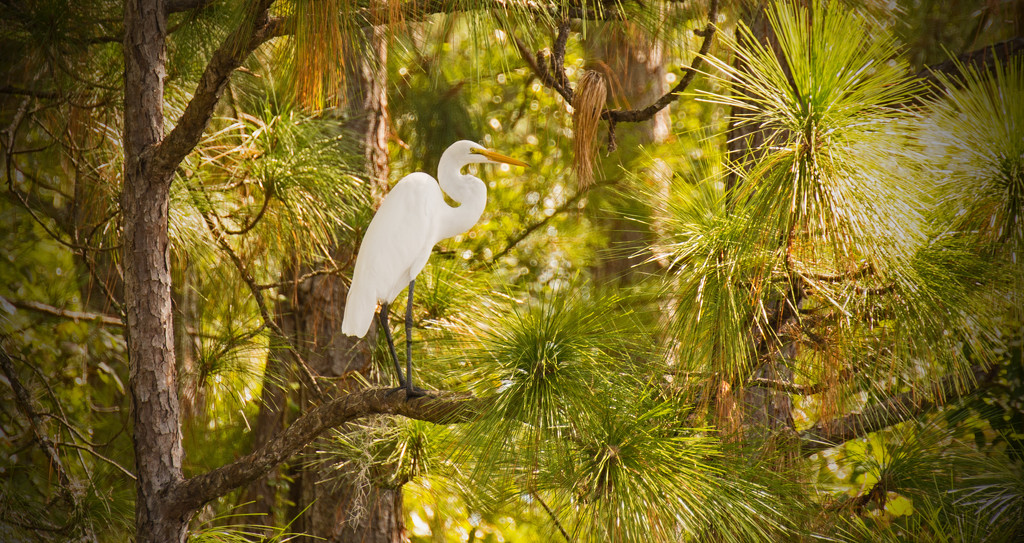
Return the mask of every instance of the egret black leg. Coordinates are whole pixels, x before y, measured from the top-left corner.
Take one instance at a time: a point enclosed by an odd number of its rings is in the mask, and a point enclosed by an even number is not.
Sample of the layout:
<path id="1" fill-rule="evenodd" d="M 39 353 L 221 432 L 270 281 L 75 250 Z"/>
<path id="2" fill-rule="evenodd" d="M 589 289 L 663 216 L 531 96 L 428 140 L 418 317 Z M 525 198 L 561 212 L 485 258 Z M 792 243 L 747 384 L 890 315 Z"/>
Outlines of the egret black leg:
<path id="1" fill-rule="evenodd" d="M 405 384 L 408 397 L 413 397 L 424 396 L 427 392 L 413 386 L 411 376 L 412 371 L 411 367 L 412 335 L 413 314 L 412 316 L 414 286 L 415 280 L 410 281 L 408 288 L 408 296 L 405 319 L 406 345 L 406 360 L 407 364 L 406 373 L 406 380 Z"/>
<path id="2" fill-rule="evenodd" d="M 397 353 L 394 344 L 388 321 L 388 317 L 390 309 L 389 304 L 383 303 L 380 310 L 379 315 L 380 324 L 384 331 L 395 368 L 400 387 L 406 387 L 406 382 L 403 377 Z"/>

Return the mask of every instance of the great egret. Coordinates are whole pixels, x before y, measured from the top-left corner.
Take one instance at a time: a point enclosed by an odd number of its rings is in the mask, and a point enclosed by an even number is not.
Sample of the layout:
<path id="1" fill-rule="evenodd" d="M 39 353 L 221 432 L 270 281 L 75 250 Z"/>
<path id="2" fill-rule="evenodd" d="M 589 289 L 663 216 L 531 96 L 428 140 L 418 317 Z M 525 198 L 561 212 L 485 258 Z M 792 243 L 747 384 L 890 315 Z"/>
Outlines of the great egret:
<path id="1" fill-rule="evenodd" d="M 478 221 L 486 205 L 487 191 L 485 183 L 476 177 L 461 173 L 462 168 L 471 163 L 503 163 L 527 167 L 527 163 L 496 153 L 472 141 L 462 140 L 454 143 L 442 154 L 438 166 L 438 180 L 423 172 L 412 173 L 400 180 L 385 198 L 368 227 L 357 255 L 352 283 L 348 294 L 341 332 L 351 336 L 364 337 L 372 321 L 377 304 L 381 306 L 379 319 L 386 336 L 401 387 L 405 388 L 409 397 L 420 396 L 425 392 L 413 387 L 411 375 L 411 330 L 414 281 L 425 265 L 437 242 L 467 231 Z M 405 321 L 406 339 L 406 376 L 403 377 L 388 323 L 389 306 L 407 285 L 408 293 Z M 444 193 L 461 205 L 450 207 L 445 201 Z"/>

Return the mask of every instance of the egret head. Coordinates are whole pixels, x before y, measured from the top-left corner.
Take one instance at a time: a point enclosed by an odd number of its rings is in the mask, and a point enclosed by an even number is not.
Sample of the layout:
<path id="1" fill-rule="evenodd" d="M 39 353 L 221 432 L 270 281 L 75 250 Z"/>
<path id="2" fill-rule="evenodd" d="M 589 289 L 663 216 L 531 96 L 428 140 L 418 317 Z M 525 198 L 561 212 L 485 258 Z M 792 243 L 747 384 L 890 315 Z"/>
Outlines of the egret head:
<path id="1" fill-rule="evenodd" d="M 509 157 L 488 149 L 477 143 L 467 140 L 462 140 L 454 143 L 445 151 L 442 157 L 442 162 L 449 158 L 454 164 L 461 166 L 472 163 L 504 163 L 519 166 L 528 167 L 528 164 L 519 160 Z"/>

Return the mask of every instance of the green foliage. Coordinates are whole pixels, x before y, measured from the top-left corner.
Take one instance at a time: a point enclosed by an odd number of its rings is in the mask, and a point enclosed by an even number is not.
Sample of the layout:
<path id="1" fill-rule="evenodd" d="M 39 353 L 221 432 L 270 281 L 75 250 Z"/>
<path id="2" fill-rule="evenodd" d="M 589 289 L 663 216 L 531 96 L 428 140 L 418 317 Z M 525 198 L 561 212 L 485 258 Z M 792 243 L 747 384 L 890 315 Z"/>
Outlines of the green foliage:
<path id="1" fill-rule="evenodd" d="M 740 126 L 751 125 L 765 138 L 764 148 L 773 150 L 762 157 L 745 157 L 754 161 L 733 198 L 759 220 L 749 227 L 767 243 L 786 244 L 786 250 L 810 259 L 830 250 L 837 266 L 878 250 L 880 244 L 914 246 L 921 235 L 911 222 L 916 214 L 913 187 L 902 168 L 892 171 L 891 148 L 898 145 L 907 150 L 909 142 L 902 133 L 909 114 L 900 106 L 915 88 L 904 65 L 893 60 L 898 46 L 893 39 L 873 28 L 856 13 L 826 2 L 815 2 L 806 9 L 783 1 L 768 11 L 768 18 L 778 38 L 782 58 L 744 27 L 738 30 L 743 43 L 727 41 L 746 70 L 739 69 L 712 57 L 708 61 L 723 72 L 742 93 L 735 96 L 709 95 L 713 101 L 741 109 L 735 120 Z M 886 239 L 890 236 L 903 236 L 909 240 Z"/>
<path id="2" fill-rule="evenodd" d="M 973 67 L 962 69 L 962 80 L 947 76 L 940 77 L 946 90 L 933 101 L 921 137 L 938 159 L 931 167 L 939 180 L 935 211 L 948 222 L 953 232 L 972 236 L 985 250 L 1001 252 L 1003 257 L 1019 266 L 1024 238 L 1024 225 L 1020 214 L 1024 204 L 1024 80 L 1024 63 L 1018 57 L 1005 65 L 997 63 L 990 71 L 983 71 Z"/>
<path id="3" fill-rule="evenodd" d="M 764 27 L 738 21 L 739 7 L 724 2 L 710 68 L 672 108 L 672 137 L 641 148 L 628 123 L 618 123 L 618 152 L 601 153 L 602 183 L 581 192 L 569 173 L 572 136 L 568 107 L 521 61 L 515 39 L 532 52 L 551 46 L 551 30 L 562 17 L 589 9 L 607 20 L 573 19 L 564 68 L 571 83 L 595 63 L 588 41 L 627 29 L 653 38 L 673 68 L 689 63 L 707 7 L 705 2 L 557 2 L 542 10 L 533 2 L 387 2 L 275 2 L 274 16 L 290 17 L 287 33 L 258 50 L 231 79 L 204 138 L 176 171 L 169 214 L 186 476 L 202 473 L 246 454 L 258 439 L 261 410 L 289 422 L 308 408 L 284 342 L 295 338 L 301 350 L 323 338 L 271 335 L 262 308 L 276 322 L 306 318 L 292 273 L 314 272 L 344 284 L 375 196 L 362 171 L 358 114 L 343 106 L 370 53 L 361 24 L 373 16 L 386 20 L 392 183 L 411 171 L 433 172 L 441 152 L 455 139 L 470 138 L 533 164 L 527 172 L 471 167 L 489 185 L 489 208 L 473 230 L 442 243 L 417 281 L 412 348 L 418 383 L 476 394 L 483 408 L 474 421 L 443 426 L 388 416 L 362 420 L 323 437 L 273 480 L 272 517 L 250 517 L 238 494 L 210 503 L 190 535 L 192 541 L 292 540 L 299 468 L 331 474 L 318 484 L 356 487 L 365 508 L 372 488 L 404 489 L 408 535 L 413 541 L 689 541 L 841 540 L 856 541 L 1014 541 L 1023 531 L 1021 312 L 1024 191 L 1024 64 L 1018 59 L 937 77 L 941 91 L 929 96 L 912 73 L 947 56 L 929 41 L 940 37 L 953 53 L 1012 35 L 1004 1 L 976 7 L 907 0 L 896 6 L 829 1 L 772 3 Z M 105 541 L 131 538 L 134 490 L 127 359 L 121 325 L 118 196 L 122 176 L 120 3 L 48 0 L 0 6 L 0 44 L 10 60 L 0 74 L 4 196 L 0 204 L 0 345 L 15 367 L 0 380 L 0 539 L 25 540 L 61 531 Z M 217 45 L 250 10 L 243 2 L 218 2 L 169 16 L 165 125 L 176 124 Z M 919 420 L 864 435 L 810 457 L 797 445 L 804 429 L 829 429 L 898 396 L 938 403 L 935 414 L 889 413 Z M 628 285 L 600 282 L 600 263 L 626 256 L 606 245 L 618 220 L 641 233 L 642 278 Z M 730 126 L 752 130 L 765 144 L 740 155 L 727 153 Z M 35 433 L 51 439 L 70 481 L 61 481 Z M 23 383 L 42 423 L 29 422 L 13 383 Z M 288 398 L 263 406 L 258 398 L 280 387 Z M 390 355 L 377 343 L 376 362 L 390 375 Z M 777 49 L 761 40 L 765 27 L 777 38 Z"/>

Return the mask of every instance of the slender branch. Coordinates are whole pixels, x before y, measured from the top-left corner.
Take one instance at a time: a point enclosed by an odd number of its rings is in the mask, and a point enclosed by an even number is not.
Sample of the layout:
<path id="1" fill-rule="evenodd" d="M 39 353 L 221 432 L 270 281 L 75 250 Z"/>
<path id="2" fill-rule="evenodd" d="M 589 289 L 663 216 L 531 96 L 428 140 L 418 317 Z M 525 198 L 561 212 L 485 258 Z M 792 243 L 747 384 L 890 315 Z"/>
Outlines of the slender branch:
<path id="1" fill-rule="evenodd" d="M 132 480 L 136 480 L 136 476 L 129 470 L 112 459 L 109 458 L 98 452 L 90 446 L 82 445 L 74 443 L 59 442 L 55 445 L 62 447 L 68 447 L 87 452 L 98 459 L 111 465 L 120 471 Z"/>
<path id="2" fill-rule="evenodd" d="M 257 284 L 257 288 L 261 290 L 291 286 L 301 283 L 311 278 L 322 275 L 336 275 L 340 274 L 340 269 L 335 266 L 334 267 L 321 269 L 313 270 L 293 279 L 273 283 Z"/>
<path id="3" fill-rule="evenodd" d="M 287 334 L 276 323 L 271 316 L 263 293 L 245 264 L 229 244 L 220 226 L 208 212 L 204 210 L 198 202 L 194 202 L 209 230 L 219 245 L 235 266 L 243 281 L 248 287 L 255 300 L 265 326 L 269 328 L 281 338 L 288 338 Z M 291 353 L 295 357 L 301 378 L 318 399 L 325 399 L 325 393 L 319 385 L 311 369 L 298 350 L 291 342 L 286 342 Z M 189 192 L 195 200 L 196 197 L 194 190 L 189 186 Z"/>
<path id="4" fill-rule="evenodd" d="M 30 394 L 21 382 L 13 366 L 13 362 L 5 350 L 0 347 L 0 368 L 7 379 L 14 393 L 15 403 L 18 409 L 27 420 L 33 436 L 47 459 L 48 464 L 57 476 L 58 486 L 62 497 L 69 503 L 77 507 L 77 498 L 71 488 L 72 480 L 65 468 L 53 442 L 42 430 L 43 422 L 33 406 Z"/>
<path id="5" fill-rule="evenodd" d="M 103 325 L 109 326 L 124 327 L 124 322 L 122 318 L 114 315 L 64 309 L 36 301 L 7 299 L 0 297 L 3 300 L 18 308 L 76 321 L 83 321 L 96 322 Z M 190 336 L 212 339 L 222 339 L 221 337 L 202 332 L 191 326 L 186 326 L 185 330 Z M 256 334 L 249 332 L 239 337 L 243 339 Z M 233 338 L 229 341 L 236 340 L 240 338 Z"/>
<path id="6" fill-rule="evenodd" d="M 618 123 L 623 122 L 642 122 L 648 120 L 671 103 L 678 99 L 679 95 L 687 88 L 697 74 L 703 62 L 703 58 L 708 54 L 716 31 L 716 23 L 718 16 L 719 0 L 711 0 L 708 12 L 708 21 L 703 30 L 696 31 L 703 39 L 699 52 L 695 55 L 689 66 L 685 68 L 679 82 L 672 89 L 646 108 L 634 110 L 604 110 L 600 118 Z"/>
<path id="7" fill-rule="evenodd" d="M 934 396 L 925 396 L 918 392 L 909 392 L 892 396 L 868 407 L 861 412 L 826 421 L 822 421 L 799 434 L 801 442 L 801 453 L 805 456 L 809 456 L 817 452 L 918 417 L 930 411 L 936 407 L 956 401 L 980 389 L 989 385 L 990 377 L 983 375 L 981 368 L 974 368 L 975 380 L 974 386 L 966 390 L 962 386 L 960 377 L 955 375 L 946 377 L 940 381 Z"/>
<path id="8" fill-rule="evenodd" d="M 962 54 L 953 59 L 927 66 L 915 75 L 936 86 L 942 86 L 937 74 L 956 75 L 960 70 L 960 66 L 977 68 L 981 71 L 985 71 L 998 62 L 1004 62 L 1013 56 L 1021 54 L 1024 50 L 1024 37 L 1015 37 L 1015 38 Z"/>
<path id="9" fill-rule="evenodd" d="M 568 543 L 572 543 L 572 539 L 562 525 L 554 512 L 544 501 L 537 492 L 534 491 L 530 493 L 542 507 L 552 520 L 556 527 Z"/>
<path id="10" fill-rule="evenodd" d="M 586 189 L 579 191 L 560 206 L 555 209 L 553 213 L 525 228 L 506 244 L 505 248 L 500 251 L 490 259 L 490 263 L 496 262 L 510 251 L 532 233 L 546 224 L 552 219 L 578 203 L 580 199 L 592 189 L 607 183 L 608 182 L 601 182 L 590 186 Z"/>
<path id="11" fill-rule="evenodd" d="M 37 206 L 34 206 L 29 196 L 16 189 L 10 187 L 4 193 L 4 197 L 23 208 L 29 215 L 46 233 L 52 239 L 62 245 L 70 249 L 82 251 L 96 251 L 100 252 L 120 250 L 121 245 L 106 247 L 92 247 L 79 244 L 66 240 L 50 227 L 46 223 L 37 213 Z M 45 218 L 52 219 L 61 230 L 65 229 L 64 221 L 59 217 L 51 217 L 47 214 Z M 46 209 L 55 214 L 62 215 L 60 212 L 51 206 L 41 204 L 39 207 Z"/>
<path id="12" fill-rule="evenodd" d="M 828 388 L 826 383 L 819 383 L 811 385 L 803 385 L 765 378 L 751 378 L 746 382 L 746 386 L 753 387 L 767 388 L 791 394 L 808 396 L 820 393 Z"/>
<path id="13" fill-rule="evenodd" d="M 232 235 L 243 235 L 255 227 L 264 215 L 269 205 L 271 198 L 271 192 L 266 190 L 264 200 L 256 216 L 251 221 L 249 224 L 238 230 L 231 230 L 225 229 L 225 233 Z"/>
<path id="14" fill-rule="evenodd" d="M 108 302 L 117 312 L 118 316 L 123 320 L 125 319 L 125 311 L 123 305 L 111 288 L 96 270 L 95 257 L 84 250 L 79 250 L 79 256 L 86 266 L 91 278 L 100 288 Z M 113 262 L 114 269 L 117 273 L 117 277 L 123 284 L 124 278 L 123 273 L 119 265 Z"/>
<path id="15" fill-rule="evenodd" d="M 121 318 L 116 316 L 97 313 L 70 310 L 59 308 L 39 302 L 6 299 L 7 302 L 18 308 L 28 310 L 77 321 L 94 321 L 104 325 L 123 327 L 124 323 Z"/>
<path id="16" fill-rule="evenodd" d="M 400 415 L 408 418 L 442 424 L 471 421 L 480 402 L 471 395 L 446 392 L 434 393 L 420 398 L 408 398 L 402 393 L 395 393 L 387 389 L 375 388 L 352 393 L 319 406 L 303 415 L 269 442 L 253 452 L 229 464 L 182 482 L 172 490 L 176 498 L 170 501 L 183 514 L 196 510 L 204 504 L 264 475 L 277 465 L 302 449 L 325 431 L 357 419 L 373 415 Z"/>
<path id="17" fill-rule="evenodd" d="M 171 131 L 156 147 L 153 164 L 154 174 L 170 179 L 173 171 L 198 143 L 210 120 L 230 76 L 257 47 L 280 32 L 281 20 L 269 17 L 269 9 L 274 0 L 259 0 L 244 18 L 242 23 L 229 35 L 214 53 L 202 75 L 191 100 Z"/>

